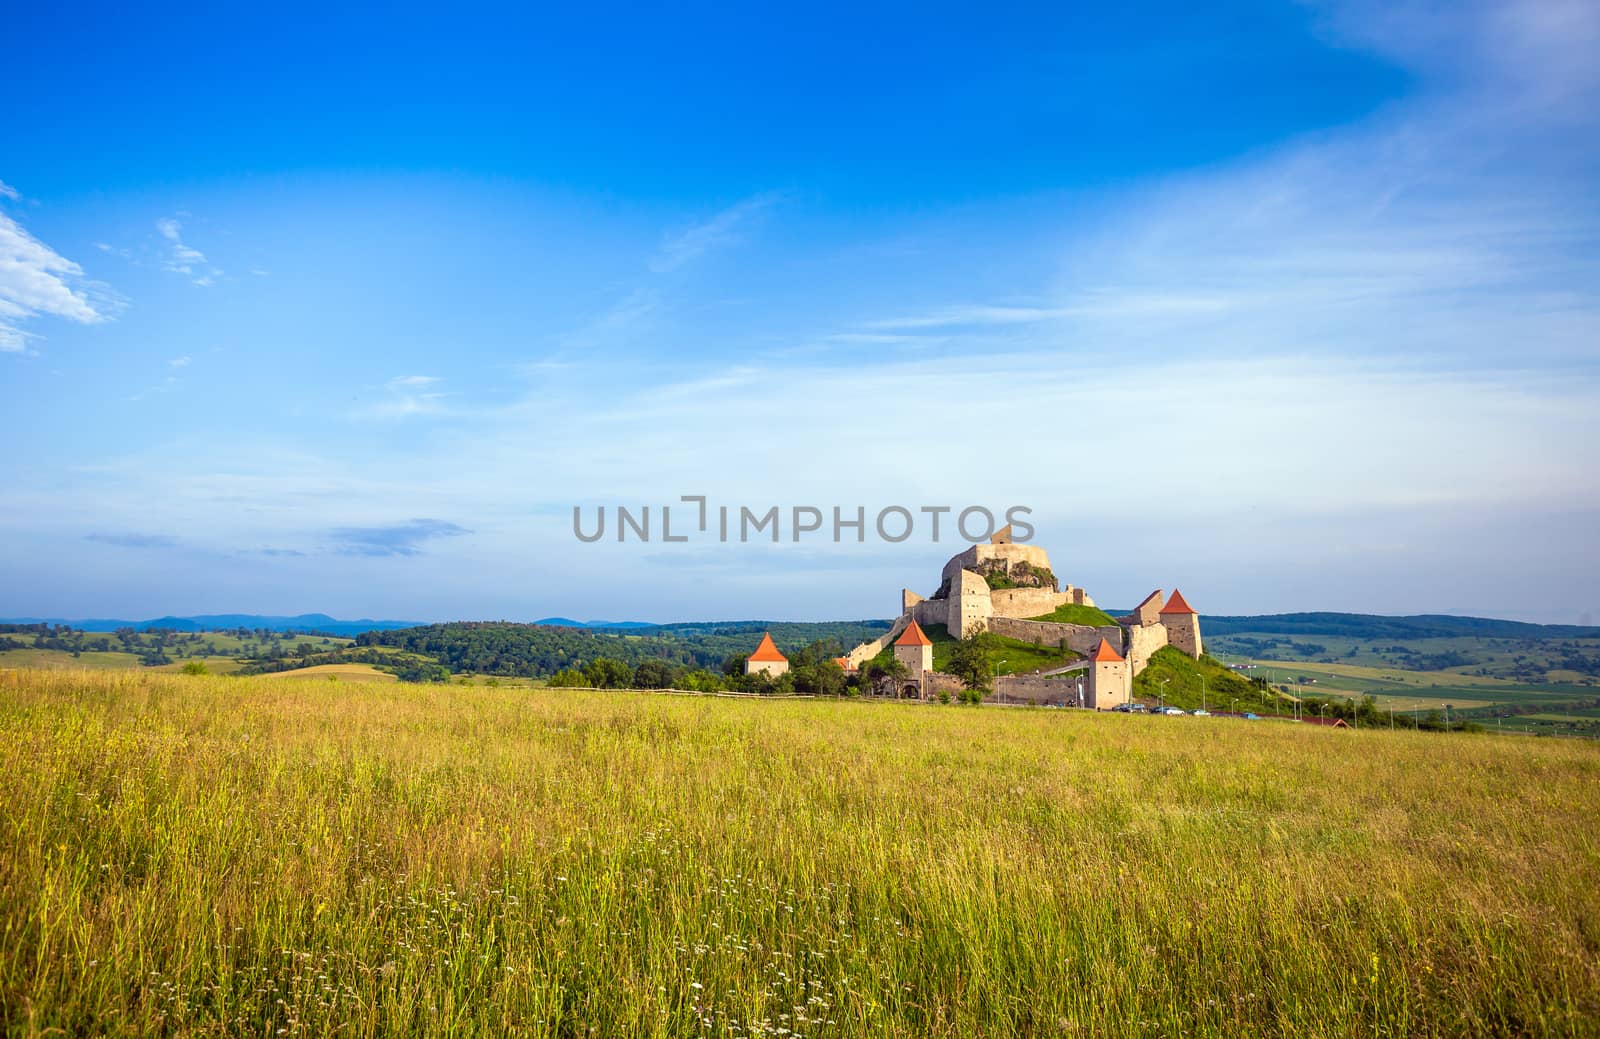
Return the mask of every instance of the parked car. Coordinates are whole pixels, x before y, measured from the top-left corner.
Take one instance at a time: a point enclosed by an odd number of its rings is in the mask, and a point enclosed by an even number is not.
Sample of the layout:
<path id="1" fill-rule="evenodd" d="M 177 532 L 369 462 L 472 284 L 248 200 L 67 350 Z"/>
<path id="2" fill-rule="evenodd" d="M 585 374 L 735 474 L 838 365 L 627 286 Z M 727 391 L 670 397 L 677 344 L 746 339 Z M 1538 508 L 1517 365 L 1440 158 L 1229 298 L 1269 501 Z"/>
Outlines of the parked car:
<path id="1" fill-rule="evenodd" d="M 1260 716 L 1252 712 L 1248 712 L 1243 715 L 1244 720 L 1260 720 Z"/>
<path id="2" fill-rule="evenodd" d="M 1196 709 L 1190 713 L 1194 716 L 1209 717 L 1211 713 L 1203 709 Z"/>
<path id="3" fill-rule="evenodd" d="M 1174 716 L 1183 716 L 1186 712 L 1179 708 L 1172 706 L 1164 706 L 1156 709 L 1155 713 L 1163 715 Z"/>

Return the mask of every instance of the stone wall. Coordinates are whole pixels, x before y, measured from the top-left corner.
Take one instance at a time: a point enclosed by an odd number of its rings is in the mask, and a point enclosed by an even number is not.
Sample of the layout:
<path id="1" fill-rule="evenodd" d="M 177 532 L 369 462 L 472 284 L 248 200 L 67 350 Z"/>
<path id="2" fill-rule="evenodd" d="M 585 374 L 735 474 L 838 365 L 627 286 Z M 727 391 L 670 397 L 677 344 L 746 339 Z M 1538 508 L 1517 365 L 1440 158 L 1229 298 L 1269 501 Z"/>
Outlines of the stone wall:
<path id="1" fill-rule="evenodd" d="M 1136 626 L 1128 629 L 1129 643 L 1127 657 L 1132 667 L 1132 674 L 1136 675 L 1142 672 L 1148 664 L 1150 656 L 1159 649 L 1168 644 L 1168 630 L 1163 624 L 1154 624 L 1149 626 Z"/>
<path id="2" fill-rule="evenodd" d="M 1049 614 L 1059 606 L 1071 601 L 1070 596 L 1045 588 L 1016 588 L 1012 589 L 996 589 L 991 592 L 992 611 L 995 616 L 1010 618 L 1029 618 Z"/>
<path id="3" fill-rule="evenodd" d="M 786 673 L 789 668 L 788 661 L 746 661 L 746 674 L 763 673 L 773 677 Z"/>
<path id="4" fill-rule="evenodd" d="M 994 680 L 994 690 L 988 702 L 1037 704 L 1052 704 L 1062 706 L 1077 706 L 1080 674 L 1071 673 L 1057 678 L 1047 678 L 1036 676 L 1000 676 Z"/>
<path id="5" fill-rule="evenodd" d="M 1121 653 L 1124 645 L 1124 629 L 1119 626 L 1105 626 L 1097 627 L 1055 622 L 1043 622 L 996 616 L 990 618 L 988 630 L 998 635 L 1027 642 L 1037 642 L 1046 646 L 1061 646 L 1064 640 L 1068 649 L 1084 654 L 1092 653 L 1103 637 Z"/>
<path id="6" fill-rule="evenodd" d="M 886 634 L 875 640 L 860 645 L 849 651 L 846 655 L 850 667 L 859 668 L 866 662 L 872 660 L 895 640 L 909 624 L 909 617 L 903 616 L 897 619 Z"/>

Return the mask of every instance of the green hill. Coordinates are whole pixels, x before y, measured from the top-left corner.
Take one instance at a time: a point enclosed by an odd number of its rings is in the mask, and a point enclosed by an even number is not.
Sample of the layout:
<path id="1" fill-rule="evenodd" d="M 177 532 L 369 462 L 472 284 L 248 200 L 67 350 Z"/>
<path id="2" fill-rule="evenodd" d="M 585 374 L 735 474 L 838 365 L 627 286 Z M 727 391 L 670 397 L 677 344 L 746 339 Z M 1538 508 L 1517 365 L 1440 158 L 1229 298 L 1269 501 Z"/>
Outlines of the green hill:
<path id="1" fill-rule="evenodd" d="M 1098 627 L 1115 625 L 1116 621 L 1110 614 L 1096 607 L 1073 604 L 1063 604 L 1048 614 L 1028 619 L 1035 621 L 1084 625 Z"/>
<path id="2" fill-rule="evenodd" d="M 1135 699 L 1153 701 L 1159 698 L 1168 704 L 1188 710 L 1204 707 L 1213 712 L 1230 710 L 1237 698 L 1239 711 L 1251 710 L 1261 713 L 1276 713 L 1279 694 L 1266 691 L 1264 686 L 1238 674 L 1208 655 L 1202 655 L 1198 661 L 1169 645 L 1153 654 L 1147 667 L 1133 681 Z"/>

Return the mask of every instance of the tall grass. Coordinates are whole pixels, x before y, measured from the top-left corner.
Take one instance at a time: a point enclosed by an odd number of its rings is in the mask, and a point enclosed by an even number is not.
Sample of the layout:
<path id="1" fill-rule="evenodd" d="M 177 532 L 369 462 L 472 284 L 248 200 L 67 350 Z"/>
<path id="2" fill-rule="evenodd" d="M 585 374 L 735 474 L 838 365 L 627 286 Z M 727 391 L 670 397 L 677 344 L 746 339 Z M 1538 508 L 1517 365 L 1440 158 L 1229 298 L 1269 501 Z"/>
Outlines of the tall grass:
<path id="1" fill-rule="evenodd" d="M 1314 730 L 1282 724 L 843 702 L 780 702 L 449 686 L 393 686 L 106 672 L 0 672 L 0 1015 L 9 1034 L 390 1035 L 418 1033 L 592 1035 L 1600 1035 L 1600 749 L 1588 743 Z"/>

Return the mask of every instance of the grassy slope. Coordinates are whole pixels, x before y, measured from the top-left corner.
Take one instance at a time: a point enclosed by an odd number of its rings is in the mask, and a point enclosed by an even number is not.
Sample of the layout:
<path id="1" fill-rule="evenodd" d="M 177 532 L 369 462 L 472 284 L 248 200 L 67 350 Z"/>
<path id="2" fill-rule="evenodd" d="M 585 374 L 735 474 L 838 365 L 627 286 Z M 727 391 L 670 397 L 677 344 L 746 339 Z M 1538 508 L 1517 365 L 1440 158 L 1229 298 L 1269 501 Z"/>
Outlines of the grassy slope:
<path id="1" fill-rule="evenodd" d="M 0 673 L 0 788 L 36 794 L 0 799 L 0 999 L 8 1031 L 77 1034 L 424 1034 L 667 1035 L 796 1032 L 809 1036 L 1595 1034 L 1600 1031 L 1600 921 L 1592 894 L 1600 880 L 1591 822 L 1600 808 L 1600 749 L 1588 743 L 1317 730 L 1059 712 L 331 683 L 79 671 Z"/>
<path id="2" fill-rule="evenodd" d="M 1038 621 L 1084 625 L 1097 627 L 1116 625 L 1116 620 L 1099 608 L 1073 604 L 1063 604 L 1048 614 L 1029 619 Z"/>
<path id="3" fill-rule="evenodd" d="M 1238 698 L 1238 711 L 1252 710 L 1259 713 L 1276 707 L 1278 698 L 1273 694 L 1264 705 L 1260 690 L 1250 682 L 1207 655 L 1197 661 L 1169 645 L 1152 654 L 1149 665 L 1134 680 L 1135 698 L 1152 702 L 1160 695 L 1166 703 L 1189 710 L 1201 708 L 1203 701 L 1210 711 L 1229 711 L 1234 698 Z"/>
<path id="4" fill-rule="evenodd" d="M 1057 667 L 1080 658 L 1079 654 L 1047 646 L 1041 648 L 1019 640 L 997 636 L 992 636 L 995 649 L 994 657 L 997 675 L 1015 674 Z M 952 654 L 957 641 L 949 634 L 946 625 L 928 625 L 923 629 L 934 645 L 934 670 L 947 672 Z"/>

